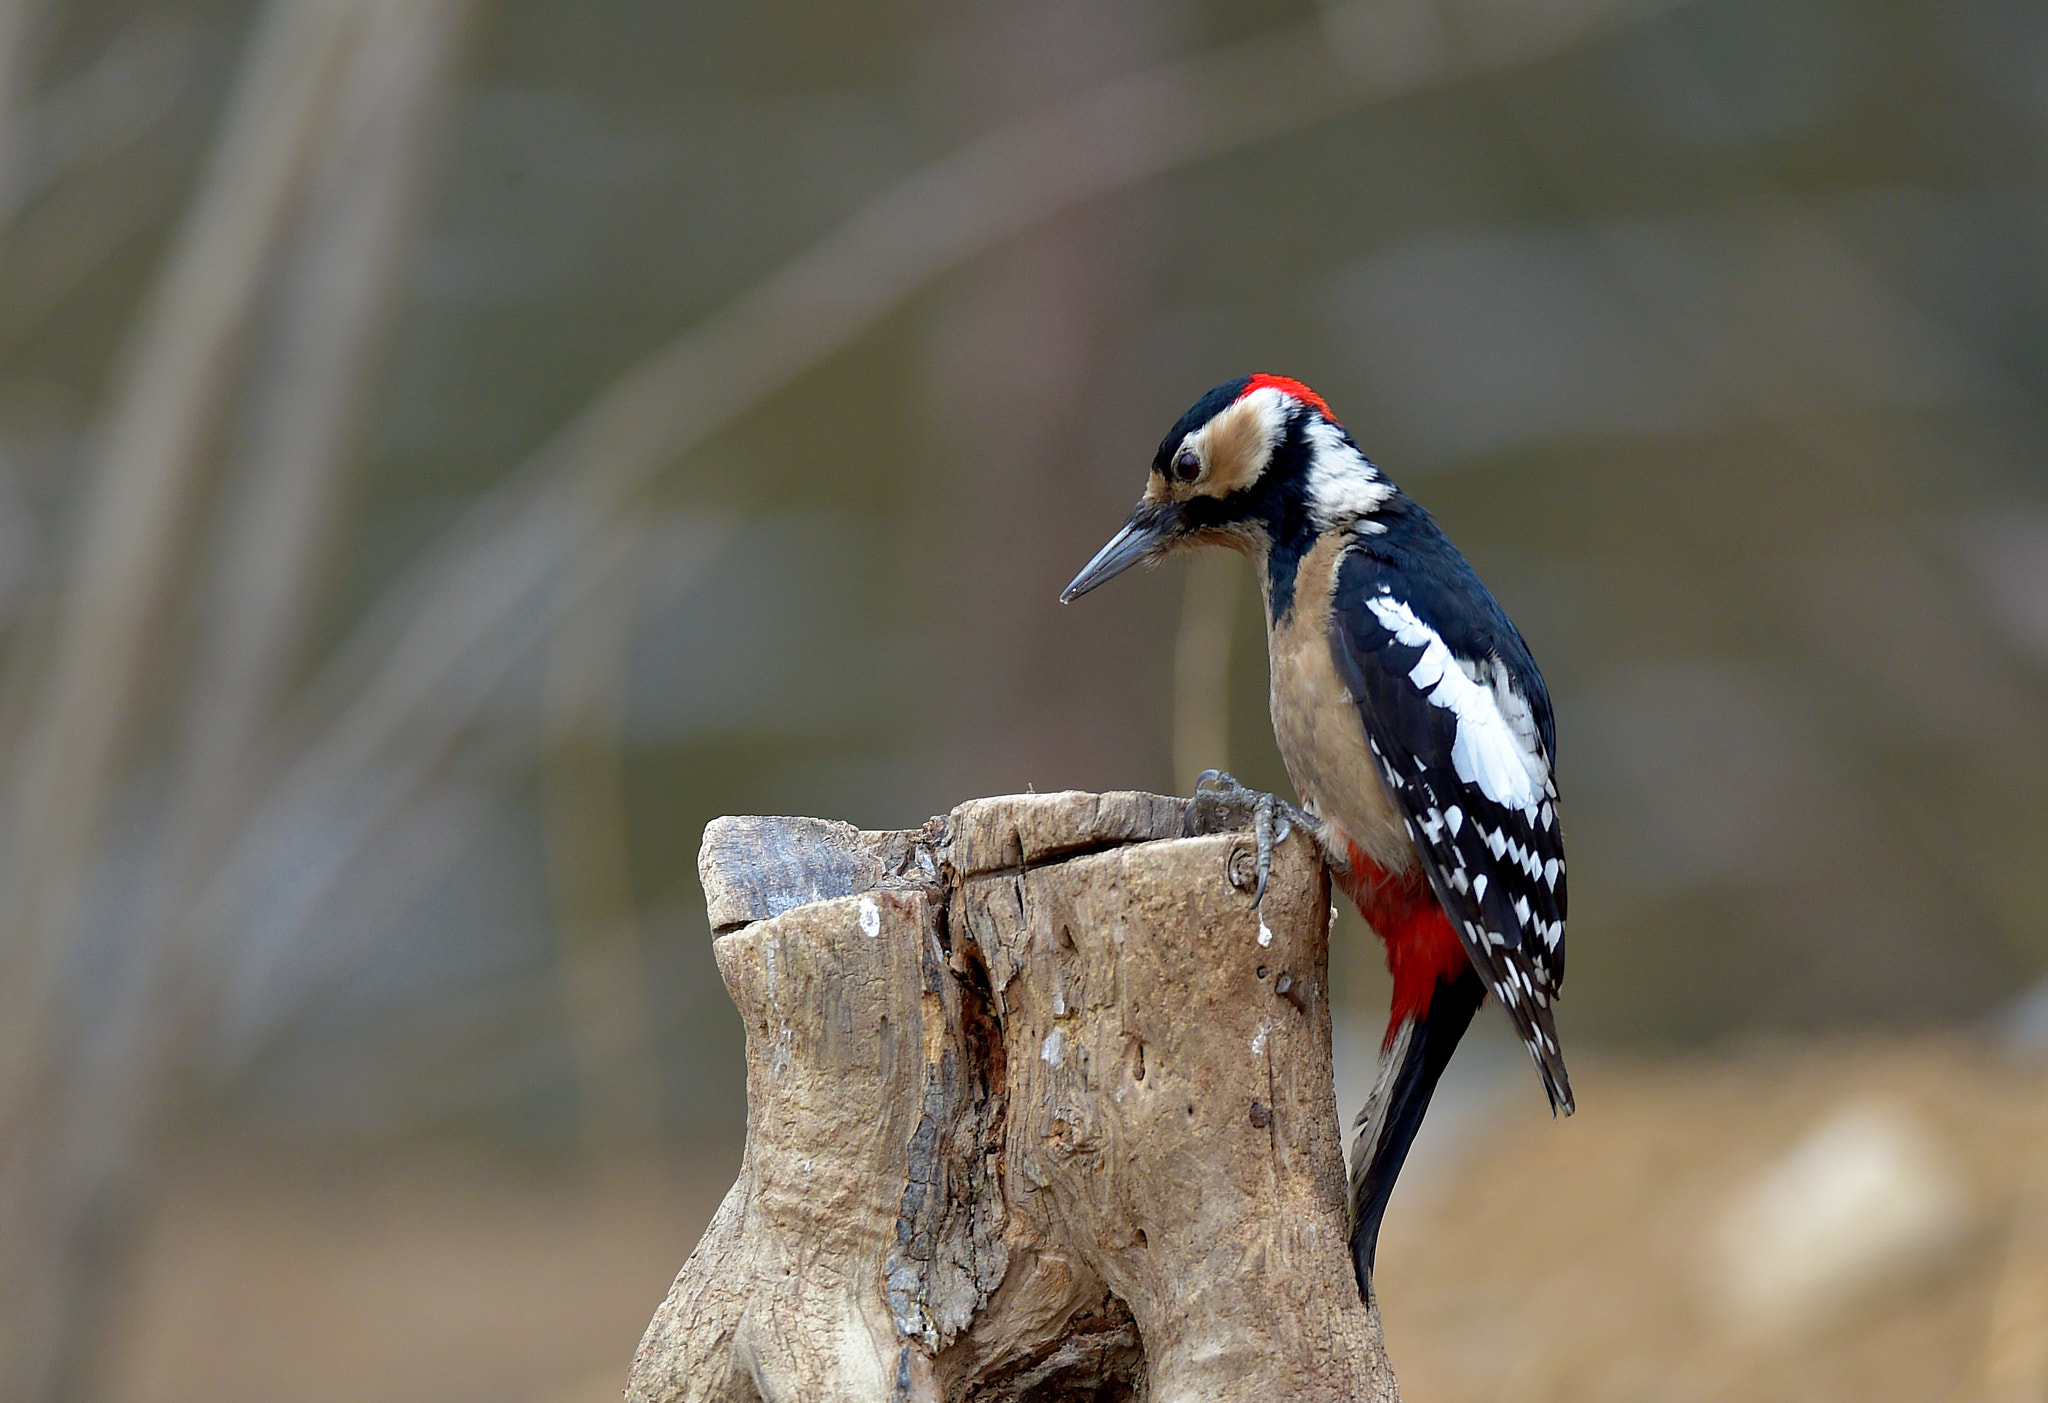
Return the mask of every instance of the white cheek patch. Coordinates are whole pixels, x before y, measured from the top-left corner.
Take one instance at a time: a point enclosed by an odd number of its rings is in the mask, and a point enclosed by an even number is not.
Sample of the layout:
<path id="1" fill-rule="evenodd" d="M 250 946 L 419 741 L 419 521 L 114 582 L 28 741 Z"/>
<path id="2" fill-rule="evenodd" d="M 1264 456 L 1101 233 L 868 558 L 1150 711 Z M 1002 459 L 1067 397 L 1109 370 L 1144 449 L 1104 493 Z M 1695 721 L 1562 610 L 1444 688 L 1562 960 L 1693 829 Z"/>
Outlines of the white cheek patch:
<path id="1" fill-rule="evenodd" d="M 1310 449 L 1306 480 L 1311 511 L 1319 528 L 1326 529 L 1363 518 L 1382 506 L 1395 490 L 1334 423 L 1311 414 L 1304 431 Z"/>
<path id="2" fill-rule="evenodd" d="M 1548 766 L 1534 740 L 1534 723 L 1526 703 L 1505 686 L 1505 670 L 1494 668 L 1492 687 L 1470 678 L 1438 634 L 1418 618 L 1406 603 L 1384 594 L 1367 601 L 1376 618 L 1405 646 L 1422 648 L 1422 655 L 1409 674 L 1411 683 L 1428 694 L 1433 704 L 1453 712 L 1456 722 L 1452 761 L 1460 780 L 1475 785 L 1494 803 L 1534 814 L 1548 793 Z M 1495 687 L 1509 691 L 1511 701 L 1506 709 Z"/>
<path id="3" fill-rule="evenodd" d="M 1251 487 L 1261 478 L 1284 434 L 1291 401 L 1278 390 L 1264 386 L 1241 397 L 1188 437 L 1184 446 L 1193 449 L 1209 471 L 1196 491 L 1219 496 Z"/>

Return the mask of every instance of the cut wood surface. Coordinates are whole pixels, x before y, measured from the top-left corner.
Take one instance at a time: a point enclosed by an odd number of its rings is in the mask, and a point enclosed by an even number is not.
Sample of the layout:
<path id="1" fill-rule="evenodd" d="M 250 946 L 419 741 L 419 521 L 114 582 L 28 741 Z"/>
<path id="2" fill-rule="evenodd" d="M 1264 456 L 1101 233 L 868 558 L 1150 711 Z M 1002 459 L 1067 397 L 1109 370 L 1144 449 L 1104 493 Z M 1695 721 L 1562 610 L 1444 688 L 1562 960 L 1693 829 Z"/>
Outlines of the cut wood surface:
<path id="1" fill-rule="evenodd" d="M 871 833 L 813 819 L 726 818 L 709 826 L 700 860 L 720 970 L 747 1026 L 749 1118 L 742 1172 L 651 1323 L 632 1366 L 629 1400 L 792 1403 L 834 1400 L 1149 1400 L 1154 1403 L 1397 1399 L 1375 1310 L 1353 1286 L 1327 996 L 1328 877 L 1309 842 L 1282 843 L 1262 909 L 1253 911 L 1254 843 L 1207 799 L 1067 793 L 975 800 L 911 833 Z"/>

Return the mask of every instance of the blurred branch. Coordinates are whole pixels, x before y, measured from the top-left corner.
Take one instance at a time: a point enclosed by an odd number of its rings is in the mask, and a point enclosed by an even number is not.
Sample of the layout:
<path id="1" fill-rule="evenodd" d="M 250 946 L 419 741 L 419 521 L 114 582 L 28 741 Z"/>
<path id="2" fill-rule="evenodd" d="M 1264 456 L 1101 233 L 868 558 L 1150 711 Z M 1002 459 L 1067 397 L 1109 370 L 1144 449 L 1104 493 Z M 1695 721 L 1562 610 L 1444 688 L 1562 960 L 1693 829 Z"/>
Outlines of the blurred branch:
<path id="1" fill-rule="evenodd" d="M 518 657 L 530 655 L 550 627 L 575 559 L 670 464 L 764 404 L 950 270 L 1068 208 L 1186 165 L 1303 128 L 1360 106 L 1538 59 L 1583 41 L 1605 22 L 1636 13 L 1629 0 L 1575 0 L 1571 5 L 1517 14 L 1514 44 L 1457 43 L 1377 69 L 1337 59 L 1322 22 L 1292 27 L 1115 80 L 997 129 L 890 188 L 813 247 L 640 363 L 537 451 L 386 595 L 309 690 L 291 728 L 310 739 L 248 832 L 255 846 L 279 821 L 338 791 L 361 795 L 339 844 L 360 848 L 410 792 Z M 214 898 L 226 905 L 263 864 L 253 849 L 223 875 Z M 1372 17 L 1393 7 L 1381 0 L 1356 0 L 1370 40 Z M 1464 29 L 1485 36 L 1491 11 L 1474 10 Z"/>
<path id="2" fill-rule="evenodd" d="M 107 158 L 149 131 L 166 113 L 190 79 L 198 46 L 188 18 L 150 12 L 129 23 L 83 73 L 52 89 L 20 115 L 18 138 L 9 143 L 0 162 L 0 225 L 12 222 L 22 209 L 59 181 Z M 7 0 L 6 10 L 24 10 L 30 0 Z"/>
<path id="3" fill-rule="evenodd" d="M 38 55 L 38 22 L 48 0 L 0 0 L 0 227 L 6 223 L 17 205 L 14 195 L 25 149 L 26 106 L 23 95 L 34 58 Z"/>
<path id="4" fill-rule="evenodd" d="M 635 631 L 638 571 L 645 535 L 644 523 L 630 519 L 609 536 L 607 549 L 582 555 L 586 579 L 549 639 L 546 684 L 545 828 L 549 875 L 559 914 L 560 974 L 570 1042 L 577 1065 L 579 1107 L 586 1144 L 599 1153 L 650 1140 L 660 1127 L 653 1035 L 645 1010 L 640 937 L 636 926 L 621 766 L 622 727 L 627 671 Z"/>
<path id="5" fill-rule="evenodd" d="M 280 0 L 262 19 L 224 121 L 221 138 L 117 370 L 111 409 L 94 451 L 84 525 L 65 584 L 53 649 L 19 759 L 7 837 L 9 864 L 0 939 L 7 1002 L 0 1045 L 0 1144 L 15 1142 L 23 1103 L 40 1063 L 58 956 L 124 739 L 149 676 L 150 636 L 180 566 L 181 537 L 199 488 L 203 451 L 283 222 L 346 30 L 342 7 Z M 26 656 L 13 663 L 34 668 L 47 660 Z"/>
<path id="6" fill-rule="evenodd" d="M 202 597 L 199 647 L 174 756 L 165 840 L 158 846 L 149 909 L 166 933 L 137 952 L 138 964 L 158 963 L 157 978 L 140 980 L 105 1036 L 128 1037 L 140 1048 L 126 1086 L 105 1109 L 109 1123 L 132 1127 L 150 1113 L 165 1065 L 183 1065 L 184 1045 L 218 1009 L 227 974 L 214 963 L 220 944 L 194 907 L 210 867 L 230 844 L 258 773 L 259 745 L 297 666 L 336 528 L 355 414 L 382 337 L 447 81 L 472 5 L 469 0 L 366 0 L 317 145 L 309 154 L 303 215 L 281 268 L 266 355 L 256 373 L 246 447 L 233 465 L 220 511 L 225 538 Z M 399 881 L 383 889 L 416 894 L 420 884 Z M 459 844 L 425 844 L 431 854 Z"/>
<path id="7" fill-rule="evenodd" d="M 0 949 L 8 1004 L 0 1053 L 0 1136 L 5 1149 L 0 1374 L 10 1397 L 46 1396 L 82 1343 L 96 1264 L 79 1250 L 120 1190 L 129 1160 L 165 1114 L 185 1041 L 209 1004 L 185 962 L 184 890 L 280 687 L 304 622 L 349 422 L 373 341 L 417 157 L 419 111 L 445 67 L 463 5 L 435 0 L 278 0 L 262 12 L 199 186 L 126 346 L 93 460 L 83 531 L 66 579 L 52 652 L 20 757 Z M 250 454 L 229 497 L 228 541 L 206 623 L 171 804 L 142 916 L 128 933 L 116 996 L 87 1043 L 52 1022 L 74 913 L 131 727 L 156 682 L 152 638 L 185 571 L 220 417 L 242 383 L 243 350 L 278 268 L 284 272 L 278 353 L 266 363 Z M 102 141 L 122 124 L 99 122 Z"/>
<path id="8" fill-rule="evenodd" d="M 12 352 L 35 333 L 93 275 L 179 203 L 187 187 L 174 162 L 111 162 L 57 185 L 46 198 L 20 213 L 17 223 L 7 232 L 4 253 L 5 280 L 0 282 L 0 353 Z"/>
<path id="9" fill-rule="evenodd" d="M 286 267 L 275 351 L 262 369 L 250 448 L 227 506 L 227 541 L 214 571 L 204 613 L 208 628 L 180 748 L 186 778 L 183 823 L 217 838 L 223 800 L 284 695 L 329 553 L 354 415 L 387 317 L 427 152 L 421 135 L 432 123 L 470 0 L 372 0 L 312 171 L 304 239 Z"/>
<path id="10" fill-rule="evenodd" d="M 112 159 L 149 134 L 167 114 L 193 78 L 199 44 L 190 18 L 158 12 L 142 14 L 122 29 L 87 68 L 11 114 L 0 140 L 0 256 L 8 276 L 0 284 L 0 352 L 11 349 L 177 198 L 184 177 L 176 162 L 159 159 L 122 166 Z M 18 9 L 24 0 L 0 0 Z"/>
<path id="11" fill-rule="evenodd" d="M 447 673 L 445 689 L 422 695 L 386 748 L 369 752 L 361 770 L 341 776 L 329 789 L 311 782 L 266 793 L 253 813 L 244 813 L 233 850 L 214 873 L 193 922 L 220 942 L 214 960 L 233 977 L 228 1029 L 220 1051 L 235 1066 L 288 1023 L 294 1009 L 330 989 L 406 916 L 411 896 L 365 900 L 364 892 L 418 893 L 442 876 L 466 842 L 451 835 L 425 846 L 402 835 L 425 801 L 444 808 L 452 762 L 459 758 L 463 792 L 500 799 L 529 777 L 535 746 L 531 717 L 504 707 L 510 683 L 545 658 L 536 649 L 569 625 L 582 605 L 581 591 L 606 577 L 579 564 L 559 590 L 537 599 L 518 627 L 491 635 Z M 736 526 L 732 519 L 713 517 L 664 522 L 664 585 L 678 595 L 719 562 Z M 274 979 L 315 916 L 324 916 L 321 940 L 301 957 L 295 979 Z M 480 809 L 453 824 L 473 832 L 486 817 Z M 336 910 L 352 913 L 337 925 L 331 918 Z"/>

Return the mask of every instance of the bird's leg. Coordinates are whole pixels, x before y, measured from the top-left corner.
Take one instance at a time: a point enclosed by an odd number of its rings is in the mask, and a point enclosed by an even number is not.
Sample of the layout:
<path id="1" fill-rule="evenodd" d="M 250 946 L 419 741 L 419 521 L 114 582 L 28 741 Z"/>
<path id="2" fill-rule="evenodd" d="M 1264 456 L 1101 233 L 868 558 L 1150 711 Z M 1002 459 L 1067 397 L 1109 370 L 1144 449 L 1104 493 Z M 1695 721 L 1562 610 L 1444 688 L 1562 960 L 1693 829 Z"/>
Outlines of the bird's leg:
<path id="1" fill-rule="evenodd" d="M 1270 793 L 1249 789 L 1226 772 L 1210 769 L 1198 778 L 1190 804 L 1191 826 L 1195 832 L 1210 833 L 1251 826 L 1257 843 L 1257 878 L 1253 906 L 1257 910 L 1267 887 L 1274 848 L 1297 829 L 1314 839 L 1319 828 L 1316 819 L 1298 807 Z"/>

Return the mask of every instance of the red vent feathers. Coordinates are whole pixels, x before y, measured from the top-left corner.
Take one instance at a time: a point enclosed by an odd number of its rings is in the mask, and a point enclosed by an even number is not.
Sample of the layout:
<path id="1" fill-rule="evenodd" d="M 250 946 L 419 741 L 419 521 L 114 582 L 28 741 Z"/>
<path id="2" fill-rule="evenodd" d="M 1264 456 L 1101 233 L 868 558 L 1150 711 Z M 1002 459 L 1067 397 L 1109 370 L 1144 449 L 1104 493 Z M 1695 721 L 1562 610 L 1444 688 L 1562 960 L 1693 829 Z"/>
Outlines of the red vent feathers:
<path id="1" fill-rule="evenodd" d="M 1238 398 L 1263 388 L 1271 388 L 1297 399 L 1310 406 L 1332 422 L 1337 422 L 1327 403 L 1314 390 L 1297 380 L 1269 374 L 1253 374 Z"/>

